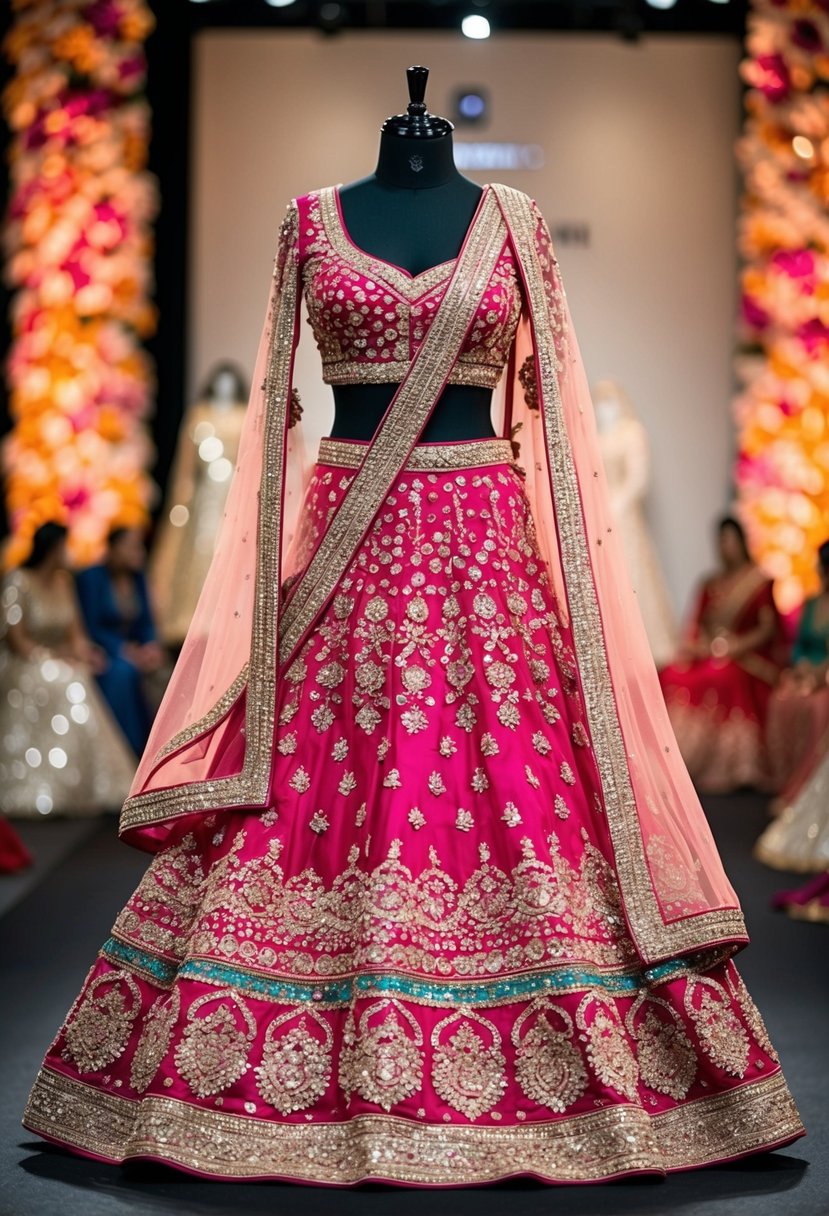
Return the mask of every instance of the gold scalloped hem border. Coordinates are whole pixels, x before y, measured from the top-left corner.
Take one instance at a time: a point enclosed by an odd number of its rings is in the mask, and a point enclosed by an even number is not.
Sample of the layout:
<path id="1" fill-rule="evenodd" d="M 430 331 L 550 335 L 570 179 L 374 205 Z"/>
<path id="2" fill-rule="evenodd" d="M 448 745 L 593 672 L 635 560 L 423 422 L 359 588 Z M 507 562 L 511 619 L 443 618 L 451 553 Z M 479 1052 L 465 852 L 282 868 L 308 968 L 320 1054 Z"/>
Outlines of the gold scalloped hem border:
<path id="1" fill-rule="evenodd" d="M 550 1121 L 494 1126 L 467 1124 L 427 1124 L 390 1115 L 362 1115 L 340 1123 L 275 1122 L 197 1107 L 177 1099 L 152 1096 L 134 1101 L 108 1094 L 49 1069 L 40 1071 L 23 1120 L 28 1129 L 62 1145 L 116 1163 L 144 1157 L 192 1172 L 226 1180 L 274 1179 L 343 1186 L 369 1181 L 419 1186 L 473 1185 L 525 1174 L 550 1183 L 600 1182 L 628 1174 L 673 1172 L 702 1166 L 781 1146 L 805 1133 L 782 1073 L 653 1115 L 630 1103 Z"/>

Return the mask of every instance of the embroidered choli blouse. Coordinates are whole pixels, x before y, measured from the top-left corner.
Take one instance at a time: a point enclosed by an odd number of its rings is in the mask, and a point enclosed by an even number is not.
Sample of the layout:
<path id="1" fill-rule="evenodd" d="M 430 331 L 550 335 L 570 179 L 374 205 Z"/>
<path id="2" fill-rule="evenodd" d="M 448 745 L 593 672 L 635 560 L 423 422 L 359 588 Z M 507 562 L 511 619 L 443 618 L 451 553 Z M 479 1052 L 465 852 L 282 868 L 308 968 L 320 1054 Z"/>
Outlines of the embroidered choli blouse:
<path id="1" fill-rule="evenodd" d="M 356 246 L 346 230 L 337 187 L 329 187 L 297 198 L 300 270 L 309 319 L 321 357 L 323 378 L 329 384 L 400 383 L 425 337 L 456 264 L 456 258 L 415 275 Z M 495 388 L 507 361 L 521 311 L 523 299 L 513 250 L 507 237 L 448 383 Z M 472 226 L 480 214 L 480 202 Z"/>

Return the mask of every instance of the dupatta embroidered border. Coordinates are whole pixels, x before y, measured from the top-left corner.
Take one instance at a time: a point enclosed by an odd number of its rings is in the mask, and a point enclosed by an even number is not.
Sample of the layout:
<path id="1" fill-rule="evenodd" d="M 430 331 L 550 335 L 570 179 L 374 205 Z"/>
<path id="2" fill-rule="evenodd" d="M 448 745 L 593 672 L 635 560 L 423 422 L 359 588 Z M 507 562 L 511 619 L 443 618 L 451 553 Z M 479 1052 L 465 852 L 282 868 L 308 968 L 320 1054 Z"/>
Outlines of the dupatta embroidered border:
<path id="1" fill-rule="evenodd" d="M 666 923 L 654 892 L 632 785 L 618 706 L 607 655 L 574 458 L 566 424 L 557 372 L 559 361 L 536 242 L 536 222 L 530 198 L 512 188 L 496 184 L 495 190 L 514 241 L 531 318 L 546 446 L 564 577 L 589 727 L 603 791 L 619 883 L 630 931 L 641 956 L 648 961 L 679 955 L 713 942 L 746 939 L 744 922 L 739 909 L 723 908 Z"/>
<path id="2" fill-rule="evenodd" d="M 250 659 L 207 713 L 173 737 L 155 756 L 156 762 L 218 725 L 247 686 L 245 758 L 240 772 L 231 776 L 198 781 L 128 797 L 121 811 L 119 833 L 178 816 L 227 807 L 262 804 L 269 783 L 275 707 L 275 656 L 278 615 L 279 566 L 282 535 L 281 501 L 285 456 L 285 436 L 297 322 L 298 288 L 297 242 L 298 216 L 296 204 L 292 201 L 280 230 L 274 273 L 277 280 L 264 391 L 266 404 L 264 422 L 263 460 L 260 478 L 255 602 Z"/>

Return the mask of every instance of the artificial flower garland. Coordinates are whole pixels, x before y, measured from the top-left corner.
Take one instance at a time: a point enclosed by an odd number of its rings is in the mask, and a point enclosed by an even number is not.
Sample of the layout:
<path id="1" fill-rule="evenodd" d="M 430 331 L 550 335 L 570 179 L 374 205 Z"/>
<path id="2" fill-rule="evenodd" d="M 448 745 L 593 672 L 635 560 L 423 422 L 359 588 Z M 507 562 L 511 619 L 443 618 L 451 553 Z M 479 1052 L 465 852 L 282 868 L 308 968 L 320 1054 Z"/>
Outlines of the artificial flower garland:
<path id="1" fill-rule="evenodd" d="M 144 43 L 155 22 L 144 0 L 14 0 L 15 16 L 3 46 L 15 72 L 1 99 L 12 137 L 9 152 L 11 191 L 5 231 L 6 279 L 12 290 L 12 343 L 6 364 L 13 427 L 3 444 L 6 497 L 12 532 L 6 563 L 15 565 L 28 551 L 32 531 L 49 518 L 68 524 L 73 555 L 79 561 L 95 560 L 111 525 L 144 523 L 154 492 L 147 470 L 153 454 L 145 425 L 154 392 L 153 367 L 142 344 L 156 330 L 156 311 L 151 300 L 153 243 L 152 224 L 158 207 L 155 180 L 147 170 L 151 112 L 142 91 L 146 73 Z"/>
<path id="2" fill-rule="evenodd" d="M 780 609 L 792 612 L 817 587 L 816 548 L 829 537 L 829 18 L 826 7 L 811 0 L 753 0 L 742 72 L 747 85 L 745 128 L 737 150 L 745 186 L 739 230 L 740 249 L 744 262 L 741 302 L 742 348 L 738 367 L 743 389 L 735 405 L 740 438 L 735 477 L 740 508 L 754 556 L 775 580 Z"/>

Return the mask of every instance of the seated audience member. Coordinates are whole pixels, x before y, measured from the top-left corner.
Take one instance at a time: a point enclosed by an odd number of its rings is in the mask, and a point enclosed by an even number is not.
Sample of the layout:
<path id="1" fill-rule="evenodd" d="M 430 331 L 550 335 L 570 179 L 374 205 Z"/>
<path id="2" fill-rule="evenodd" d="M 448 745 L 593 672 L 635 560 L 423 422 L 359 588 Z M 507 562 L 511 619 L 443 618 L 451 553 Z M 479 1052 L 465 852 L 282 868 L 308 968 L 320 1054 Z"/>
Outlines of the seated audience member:
<path id="1" fill-rule="evenodd" d="M 660 671 L 660 679 L 677 741 L 692 777 L 701 792 L 724 793 L 743 787 L 768 788 L 770 776 L 765 744 L 765 726 L 769 699 L 778 678 L 782 656 L 782 633 L 769 579 L 751 560 L 743 530 L 737 519 L 726 517 L 718 523 L 720 570 L 706 579 L 701 587 L 686 637 L 674 662 Z"/>
<path id="2" fill-rule="evenodd" d="M 123 731 L 135 752 L 140 756 L 148 737 L 152 719 L 151 699 L 147 687 L 147 678 L 160 671 L 166 663 L 165 649 L 157 642 L 148 594 L 144 566 L 146 556 L 142 533 L 134 527 L 117 527 L 109 534 L 104 563 L 79 572 L 77 586 L 86 627 L 91 638 L 105 652 L 106 662 L 98 676 L 100 687 Z"/>

